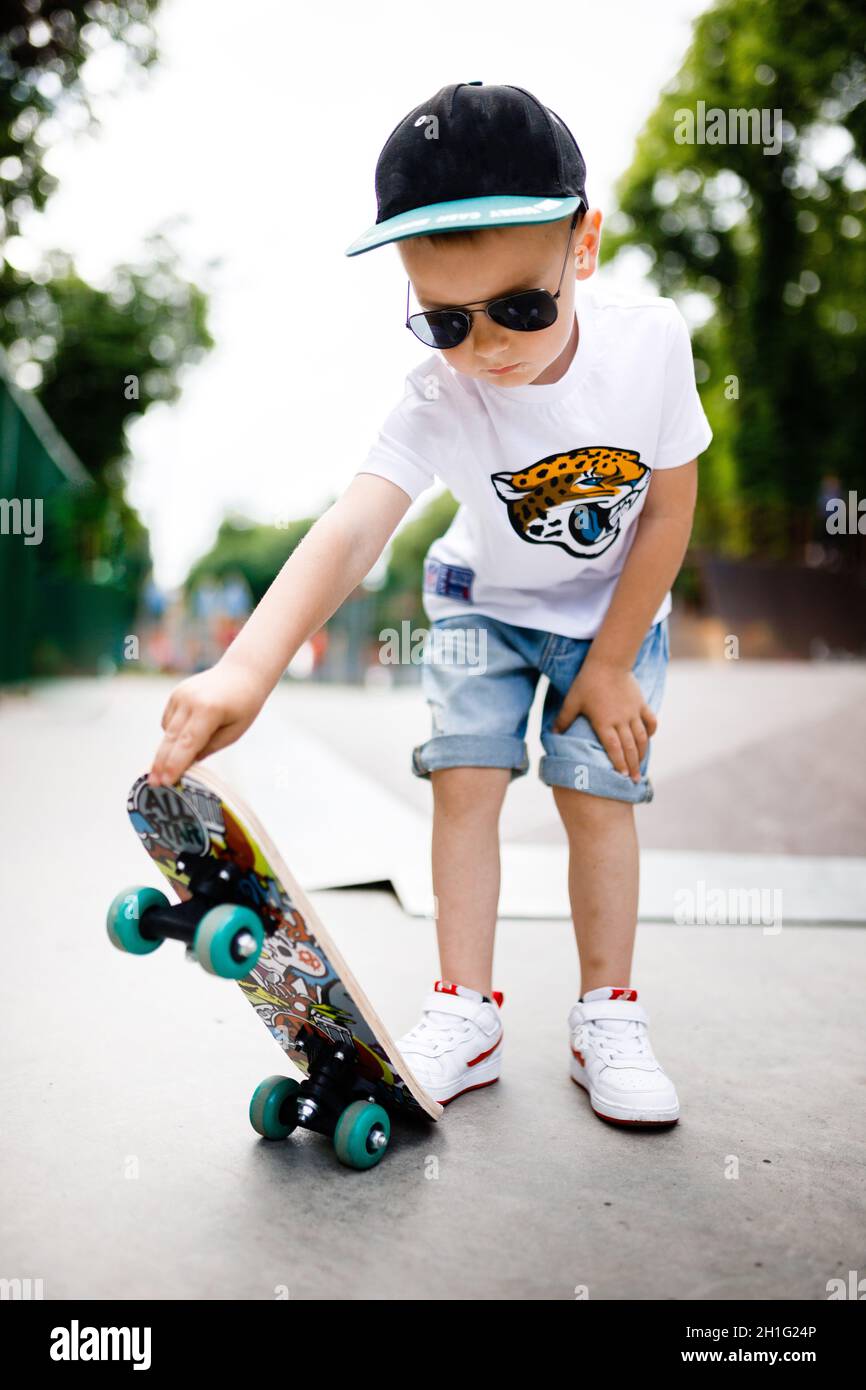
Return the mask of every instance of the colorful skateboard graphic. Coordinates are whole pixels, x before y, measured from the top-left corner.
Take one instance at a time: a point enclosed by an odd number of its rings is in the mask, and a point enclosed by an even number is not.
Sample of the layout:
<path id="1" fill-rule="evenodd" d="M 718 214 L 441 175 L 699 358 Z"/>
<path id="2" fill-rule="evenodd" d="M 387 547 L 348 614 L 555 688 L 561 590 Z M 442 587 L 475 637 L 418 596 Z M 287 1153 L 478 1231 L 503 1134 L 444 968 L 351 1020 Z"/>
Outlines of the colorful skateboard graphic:
<path id="1" fill-rule="evenodd" d="M 437 1119 L 443 1110 L 418 1084 L 312 907 L 253 814 L 212 771 L 196 764 L 174 787 L 151 788 L 143 775 L 130 790 L 127 808 L 135 832 L 181 901 L 173 904 L 155 888 L 129 888 L 117 895 L 108 912 L 108 933 L 117 948 L 137 954 L 148 954 L 169 936 L 181 939 L 207 971 L 236 980 L 266 1027 L 305 1078 L 269 1077 L 255 1090 L 250 1108 L 251 1123 L 264 1138 L 284 1138 L 298 1125 L 332 1136 L 339 1158 L 351 1167 L 371 1167 L 384 1155 L 390 1132 L 389 1111 Z"/>

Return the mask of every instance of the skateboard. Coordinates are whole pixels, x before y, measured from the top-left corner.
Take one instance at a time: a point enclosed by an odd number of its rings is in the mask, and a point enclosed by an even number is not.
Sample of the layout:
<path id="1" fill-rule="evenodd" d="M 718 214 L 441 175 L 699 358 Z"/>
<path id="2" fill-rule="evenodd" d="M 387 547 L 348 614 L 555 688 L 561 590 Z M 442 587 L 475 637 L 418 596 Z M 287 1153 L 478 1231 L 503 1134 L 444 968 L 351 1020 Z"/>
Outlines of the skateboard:
<path id="1" fill-rule="evenodd" d="M 172 787 L 150 787 L 145 774 L 132 785 L 126 808 L 139 840 L 177 895 L 177 903 L 153 887 L 129 887 L 116 895 L 107 914 L 110 941 L 120 950 L 139 955 L 150 954 L 168 937 L 184 941 L 188 952 L 210 973 L 236 980 L 259 1017 L 302 1076 L 268 1076 L 253 1092 L 249 1114 L 254 1130 L 265 1139 L 283 1139 L 300 1126 L 332 1138 L 340 1162 L 361 1170 L 379 1163 L 390 1143 L 390 1114 L 438 1120 L 444 1109 L 421 1088 L 312 906 L 253 813 L 215 772 L 197 763 Z"/>

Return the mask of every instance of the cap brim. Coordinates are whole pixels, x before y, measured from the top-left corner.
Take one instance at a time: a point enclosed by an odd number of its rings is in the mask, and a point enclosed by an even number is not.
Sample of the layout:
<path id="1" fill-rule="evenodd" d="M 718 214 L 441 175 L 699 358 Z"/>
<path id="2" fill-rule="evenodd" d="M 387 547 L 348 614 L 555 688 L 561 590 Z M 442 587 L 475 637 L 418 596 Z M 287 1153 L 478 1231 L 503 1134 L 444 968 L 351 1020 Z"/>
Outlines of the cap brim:
<path id="1" fill-rule="evenodd" d="M 584 203 L 579 196 L 556 198 L 551 197 L 503 195 L 453 200 L 410 210 L 375 225 L 352 243 L 344 252 L 348 256 L 358 255 L 381 245 L 417 236 L 488 228 L 497 226 L 545 223 L 566 217 Z"/>

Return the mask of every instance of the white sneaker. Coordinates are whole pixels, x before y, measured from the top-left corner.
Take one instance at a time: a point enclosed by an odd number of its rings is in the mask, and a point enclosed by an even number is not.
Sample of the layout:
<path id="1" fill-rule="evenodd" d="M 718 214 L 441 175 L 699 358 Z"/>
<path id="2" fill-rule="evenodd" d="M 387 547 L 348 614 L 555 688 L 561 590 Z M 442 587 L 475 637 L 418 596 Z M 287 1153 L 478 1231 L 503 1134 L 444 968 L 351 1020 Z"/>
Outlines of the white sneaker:
<path id="1" fill-rule="evenodd" d="M 619 1124 L 673 1124 L 679 1117 L 678 1098 L 674 1087 L 653 1054 L 648 1035 L 648 1015 L 638 1003 L 637 990 L 603 987 L 591 991 L 572 1007 L 568 1017 L 571 1047 L 571 1078 L 588 1091 L 592 1108 L 602 1118 Z"/>
<path id="2" fill-rule="evenodd" d="M 418 1081 L 433 1098 L 444 1105 L 465 1092 L 494 1084 L 499 1078 L 503 1046 L 503 1029 L 499 1012 L 505 996 L 495 991 L 490 1002 L 478 991 L 444 981 L 437 981 L 432 992 L 424 999 L 422 1021 L 397 1040 L 398 1047 Z"/>

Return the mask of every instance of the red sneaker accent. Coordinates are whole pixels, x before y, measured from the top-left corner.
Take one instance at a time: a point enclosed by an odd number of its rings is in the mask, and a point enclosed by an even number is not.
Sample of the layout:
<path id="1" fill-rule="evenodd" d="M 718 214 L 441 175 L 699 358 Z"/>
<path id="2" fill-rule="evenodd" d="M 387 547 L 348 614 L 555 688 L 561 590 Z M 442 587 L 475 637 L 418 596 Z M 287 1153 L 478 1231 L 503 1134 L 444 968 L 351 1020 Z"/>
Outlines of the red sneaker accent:
<path id="1" fill-rule="evenodd" d="M 674 1120 L 624 1120 L 605 1115 L 593 1106 L 590 1098 L 590 1107 L 597 1117 L 608 1123 L 627 1127 L 632 1126 L 647 1128 L 662 1128 L 666 1126 L 671 1127 L 679 1122 L 679 1117 Z M 572 1076 L 571 1081 L 589 1096 L 584 1086 Z"/>
<path id="2" fill-rule="evenodd" d="M 613 988 L 608 998 L 612 1000 L 621 998 L 629 1002 L 637 1001 L 638 995 L 638 991 L 634 989 Z"/>
<path id="3" fill-rule="evenodd" d="M 434 988 L 435 992 L 442 992 L 457 995 L 459 991 L 458 985 L 449 981 L 440 980 L 435 982 Z M 497 1005 L 501 1008 L 504 1002 L 504 994 L 499 991 L 492 991 L 492 998 L 496 1001 Z"/>
<path id="4" fill-rule="evenodd" d="M 624 1120 L 605 1115 L 591 1106 L 595 1114 L 606 1123 L 627 1127 L 657 1128 L 670 1127 L 679 1123 L 679 1118 L 671 1120 Z"/>
<path id="5" fill-rule="evenodd" d="M 474 1066 L 488 1057 L 499 1047 L 504 1037 L 504 1033 L 502 1033 L 496 1043 L 489 1049 L 467 1063 L 467 1066 Z"/>
<path id="6" fill-rule="evenodd" d="M 465 1094 L 470 1091 L 478 1089 L 482 1089 L 488 1086 L 498 1083 L 499 1078 L 493 1078 L 493 1080 L 483 1083 L 479 1083 L 465 1088 L 448 1099 L 438 1101 L 439 1104 L 446 1106 L 461 1095 Z"/>

